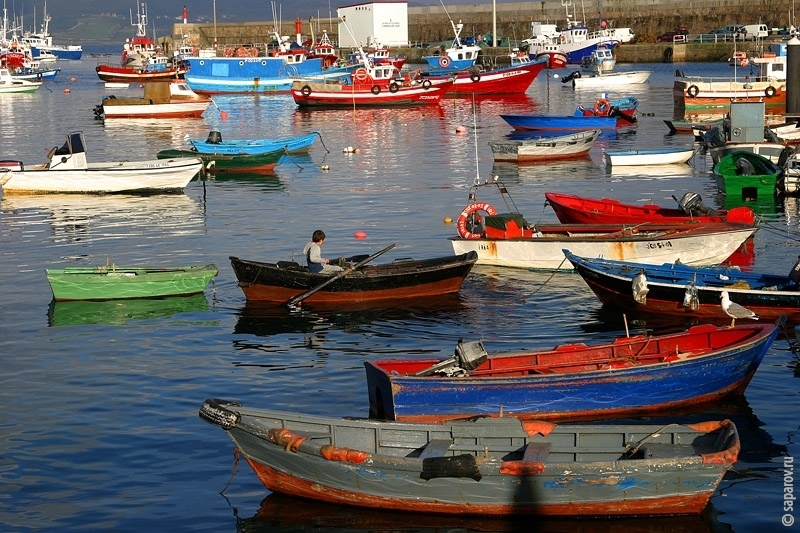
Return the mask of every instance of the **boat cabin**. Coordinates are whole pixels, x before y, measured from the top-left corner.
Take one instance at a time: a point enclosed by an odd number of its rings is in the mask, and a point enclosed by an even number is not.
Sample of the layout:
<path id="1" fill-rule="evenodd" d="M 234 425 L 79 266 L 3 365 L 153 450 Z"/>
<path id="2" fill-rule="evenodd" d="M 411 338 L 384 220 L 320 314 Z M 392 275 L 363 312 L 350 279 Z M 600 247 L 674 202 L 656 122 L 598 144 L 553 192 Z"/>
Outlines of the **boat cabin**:
<path id="1" fill-rule="evenodd" d="M 85 139 L 83 133 L 79 131 L 69 133 L 64 144 L 60 147 L 54 147 L 48 155 L 47 169 L 69 170 L 76 169 L 88 169 L 88 164 L 86 159 L 85 146 Z"/>

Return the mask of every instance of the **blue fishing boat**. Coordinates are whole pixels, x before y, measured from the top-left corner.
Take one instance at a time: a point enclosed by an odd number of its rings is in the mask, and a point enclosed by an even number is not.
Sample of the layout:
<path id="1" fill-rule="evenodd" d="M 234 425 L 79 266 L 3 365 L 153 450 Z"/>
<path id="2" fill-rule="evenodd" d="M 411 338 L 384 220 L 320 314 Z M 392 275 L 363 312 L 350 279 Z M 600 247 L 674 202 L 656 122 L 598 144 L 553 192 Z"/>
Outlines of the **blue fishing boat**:
<path id="1" fill-rule="evenodd" d="M 186 57 L 183 64 L 189 67 L 183 78 L 194 92 L 206 94 L 233 93 L 258 93 L 289 92 L 294 81 L 300 78 L 333 79 L 349 75 L 357 65 L 332 66 L 325 68 L 325 57 L 310 57 L 305 49 L 296 47 L 291 43 L 279 40 L 279 48 L 266 57 L 260 48 L 252 46 L 223 49 L 223 57 Z"/>
<path id="2" fill-rule="evenodd" d="M 437 50 L 434 55 L 428 56 L 423 56 L 422 60 L 426 62 L 428 66 L 428 73 L 434 75 L 450 74 L 465 70 L 474 66 L 481 52 L 481 47 L 476 44 L 470 45 L 463 44 L 460 35 L 464 25 L 460 22 L 456 25 L 451 18 L 450 22 L 454 33 L 454 39 L 450 47 L 446 48 L 443 54 Z"/>
<path id="3" fill-rule="evenodd" d="M 17 79 L 23 79 L 31 81 L 51 81 L 55 79 L 57 75 L 61 70 L 60 68 L 37 68 L 24 67 L 11 76 Z"/>
<path id="4" fill-rule="evenodd" d="M 642 335 L 619 338 L 605 345 L 567 344 L 548 350 L 489 356 L 480 340 L 458 344 L 452 357 L 442 360 L 420 358 L 365 362 L 371 417 L 426 423 L 478 416 L 516 416 L 541 420 L 589 420 L 646 415 L 712 403 L 728 395 L 743 392 L 779 331 L 773 322 L 733 326 L 698 325 L 685 332 L 658 336 Z"/>
<path id="5" fill-rule="evenodd" d="M 306 134 L 282 138 L 268 139 L 245 139 L 224 141 L 219 131 L 213 129 L 205 141 L 191 139 L 190 142 L 197 153 L 204 154 L 238 155 L 247 154 L 251 155 L 279 151 L 286 153 L 300 153 L 307 152 L 316 138 L 320 136 L 320 132 L 316 131 Z"/>
<path id="6" fill-rule="evenodd" d="M 800 265 L 795 263 L 787 275 L 744 272 L 735 267 L 704 267 L 698 268 L 678 263 L 657 265 L 592 258 L 579 257 L 565 250 L 565 255 L 602 303 L 650 314 L 686 316 L 701 319 L 729 319 L 721 305 L 722 292 L 727 292 L 731 301 L 752 310 L 762 319 L 768 320 L 786 316 L 790 323 L 800 323 L 800 285 L 798 285 Z"/>

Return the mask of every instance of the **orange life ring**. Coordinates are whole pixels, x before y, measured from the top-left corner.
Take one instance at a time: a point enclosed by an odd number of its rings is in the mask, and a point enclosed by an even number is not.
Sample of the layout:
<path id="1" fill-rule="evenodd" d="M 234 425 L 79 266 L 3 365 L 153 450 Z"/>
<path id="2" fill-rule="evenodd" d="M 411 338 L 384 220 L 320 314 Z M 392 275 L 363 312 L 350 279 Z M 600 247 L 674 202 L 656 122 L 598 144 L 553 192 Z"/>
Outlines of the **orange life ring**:
<path id="1" fill-rule="evenodd" d="M 368 77 L 368 73 L 366 69 L 362 67 L 359 68 L 355 70 L 354 76 L 357 81 L 365 81 Z"/>
<path id="2" fill-rule="evenodd" d="M 567 39 L 566 36 L 567 35 L 562 34 L 561 37 L 561 42 L 564 43 L 565 43 Z"/>
<path id="3" fill-rule="evenodd" d="M 450 61 L 449 57 L 445 56 L 441 56 L 438 61 L 439 66 L 442 68 L 447 68 L 449 67 L 451 62 Z"/>
<path id="4" fill-rule="evenodd" d="M 230 47 L 225 47 L 223 51 L 223 56 L 226 57 L 232 57 L 233 55 L 233 49 L 229 48 Z"/>
<path id="5" fill-rule="evenodd" d="M 459 236 L 466 239 L 477 239 L 481 238 L 485 235 L 481 233 L 472 233 L 467 227 L 467 222 L 470 215 L 479 211 L 484 211 L 487 215 L 492 216 L 497 214 L 496 208 L 485 202 L 473 202 L 464 209 L 459 216 L 456 223 L 456 228 Z"/>
<path id="6" fill-rule="evenodd" d="M 595 102 L 593 110 L 596 115 L 603 116 L 607 116 L 610 108 L 610 102 L 606 99 L 599 99 Z"/>

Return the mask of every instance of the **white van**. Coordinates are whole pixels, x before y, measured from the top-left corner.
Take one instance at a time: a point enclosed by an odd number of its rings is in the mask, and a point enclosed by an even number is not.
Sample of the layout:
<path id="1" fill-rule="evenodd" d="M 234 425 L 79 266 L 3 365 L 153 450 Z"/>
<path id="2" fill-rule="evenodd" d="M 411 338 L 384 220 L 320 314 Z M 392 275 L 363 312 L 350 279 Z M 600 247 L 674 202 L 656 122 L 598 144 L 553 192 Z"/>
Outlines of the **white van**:
<path id="1" fill-rule="evenodd" d="M 616 28 L 612 29 L 604 30 L 608 36 L 618 40 L 621 43 L 629 43 L 635 38 L 635 34 L 631 28 Z"/>
<path id="2" fill-rule="evenodd" d="M 753 41 L 767 37 L 769 34 L 769 30 L 766 24 L 755 24 L 751 25 L 746 25 L 744 28 L 746 32 L 744 39 L 748 40 L 753 40 Z"/>

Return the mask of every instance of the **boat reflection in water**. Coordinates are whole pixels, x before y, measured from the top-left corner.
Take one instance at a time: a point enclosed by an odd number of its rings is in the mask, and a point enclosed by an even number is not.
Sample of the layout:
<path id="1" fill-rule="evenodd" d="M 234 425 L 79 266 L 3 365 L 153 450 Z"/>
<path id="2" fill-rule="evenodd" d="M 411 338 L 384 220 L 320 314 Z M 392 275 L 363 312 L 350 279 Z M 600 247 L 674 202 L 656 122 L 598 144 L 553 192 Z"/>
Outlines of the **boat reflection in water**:
<path id="1" fill-rule="evenodd" d="M 464 311 L 467 307 L 459 293 L 437 296 L 434 303 L 427 299 L 353 303 L 344 308 L 339 304 L 326 304 L 302 305 L 299 309 L 260 302 L 247 302 L 239 311 L 234 333 L 254 335 L 260 337 L 293 333 L 314 333 L 334 329 L 342 330 L 379 322 L 388 324 L 397 322 L 401 328 L 407 321 L 423 317 L 435 324 L 450 320 L 456 315 Z"/>
<path id="2" fill-rule="evenodd" d="M 492 518 L 430 515 L 366 509 L 307 501 L 274 493 L 263 499 L 259 510 L 253 517 L 246 519 L 237 518 L 237 531 L 252 533 L 267 532 L 318 532 L 356 533 L 393 532 L 403 533 L 444 532 L 501 532 L 534 531 L 538 533 L 560 533 L 566 531 L 574 533 L 604 533 L 612 531 L 623 531 L 627 533 L 697 533 L 730 530 L 727 526 L 718 520 L 716 510 L 710 504 L 701 516 L 670 516 L 658 517 L 575 520 L 540 517 L 533 519 L 520 517 Z"/>
<path id="3" fill-rule="evenodd" d="M 178 296 L 161 298 L 122 299 L 116 300 L 94 301 L 51 301 L 48 312 L 48 323 L 50 327 L 61 326 L 88 325 L 108 325 L 117 326 L 127 324 L 131 321 L 148 319 L 163 318 L 181 313 L 204 312 L 209 310 L 209 304 L 204 293 L 200 293 L 189 296 Z"/>
<path id="4" fill-rule="evenodd" d="M 50 224 L 52 231 L 52 239 L 70 242 L 80 240 L 84 242 L 102 239 L 116 234 L 129 235 L 132 227 L 139 231 L 155 231 L 161 236 L 199 234 L 203 232 L 203 216 L 200 204 L 184 194 L 132 195 L 104 195 L 70 194 L 66 195 L 18 195 L 4 196 L 0 202 L 0 210 L 6 212 L 4 223 L 29 227 L 31 223 Z"/>

